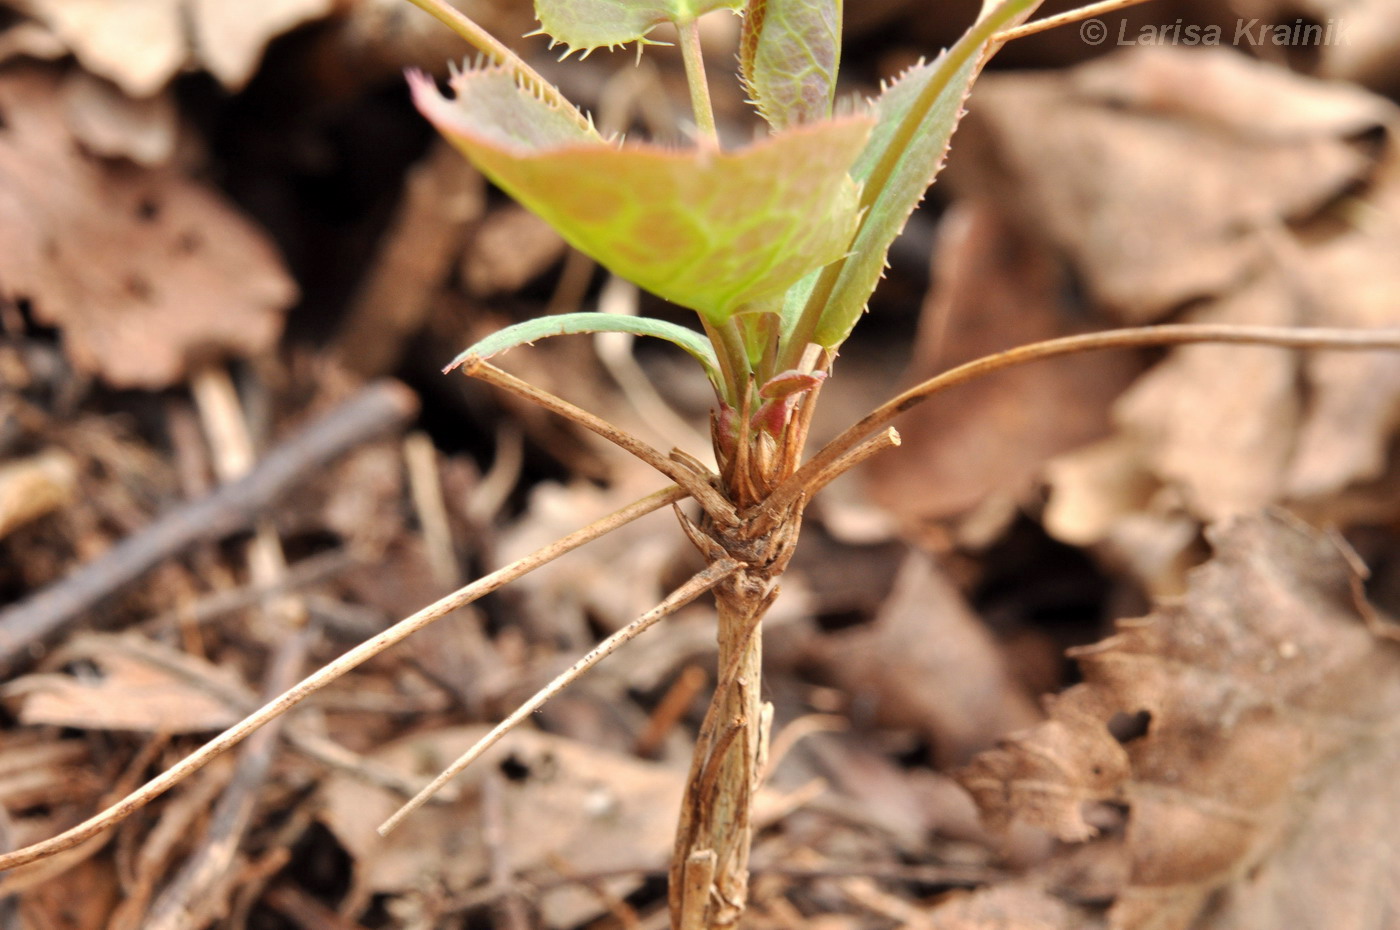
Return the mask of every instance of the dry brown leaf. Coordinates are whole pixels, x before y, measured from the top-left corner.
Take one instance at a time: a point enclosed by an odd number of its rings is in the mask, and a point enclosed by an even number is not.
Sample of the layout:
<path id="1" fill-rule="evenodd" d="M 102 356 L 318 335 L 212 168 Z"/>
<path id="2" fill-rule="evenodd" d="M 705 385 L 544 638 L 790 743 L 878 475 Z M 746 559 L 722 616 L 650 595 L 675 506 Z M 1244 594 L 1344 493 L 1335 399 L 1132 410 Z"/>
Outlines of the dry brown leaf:
<path id="1" fill-rule="evenodd" d="M 1192 575 L 1186 596 L 1144 619 L 1121 622 L 1117 636 L 1075 652 L 1086 680 L 1054 700 L 1050 721 L 981 756 L 959 776 L 992 822 L 1026 818 L 1073 842 L 1091 838 L 1093 805 L 1105 802 L 1127 807 L 1125 847 L 1130 874 L 1110 913 L 1113 928 L 1163 930 L 1196 926 L 1222 930 L 1287 926 L 1291 930 L 1400 927 L 1400 856 L 1393 847 L 1400 830 L 1394 766 L 1400 755 L 1400 644 L 1374 634 L 1367 609 L 1357 602 L 1352 564 L 1334 541 L 1279 514 L 1240 519 L 1210 533 L 1216 556 Z M 1135 719 L 1146 721 L 1146 733 L 1110 733 Z"/>
<path id="2" fill-rule="evenodd" d="M 183 0 L 24 0 L 27 10 L 56 33 L 88 70 L 113 81 L 133 98 L 153 96 L 193 58 L 231 90 L 238 90 L 251 78 L 269 41 L 296 26 L 330 14 L 335 0 Z"/>
<path id="3" fill-rule="evenodd" d="M 23 58 L 52 61 L 63 57 L 68 53 L 67 47 L 49 28 L 40 23 L 31 21 L 23 21 L 0 31 L 0 63 Z"/>
<path id="4" fill-rule="evenodd" d="M 146 97 L 160 90 L 184 65 L 187 55 L 181 16 L 185 0 L 27 0 L 26 6 L 30 14 L 49 27 L 88 70 L 111 80 L 132 97 Z"/>
<path id="5" fill-rule="evenodd" d="M 77 367 L 98 373 L 116 387 L 160 388 L 178 380 L 191 361 L 210 356 L 257 353 L 269 347 L 280 332 L 283 314 L 298 292 L 266 237 L 215 192 L 171 170 L 144 170 L 128 163 L 103 162 L 82 153 L 62 119 L 55 73 L 43 68 L 15 68 L 0 75 L 0 106 L 8 128 L 0 139 L 0 232 L 0 295 L 30 300 L 37 318 L 64 330 L 64 348 Z"/>
<path id="6" fill-rule="evenodd" d="M 435 879 L 450 893 L 461 893 L 487 878 L 490 857 L 482 831 L 482 779 L 499 777 L 506 858 L 518 872 L 584 874 L 662 865 L 670 848 L 683 781 L 683 772 L 530 730 L 515 730 L 468 769 L 456 782 L 463 797 L 447 806 L 422 810 L 384 839 L 374 829 L 398 807 L 402 799 L 347 774 L 333 775 L 326 788 L 325 823 L 355 859 L 356 881 L 362 891 L 403 895 Z M 484 726 L 438 730 L 404 738 L 373 754 L 374 759 L 413 777 L 431 778 L 485 733 Z M 602 911 L 598 898 L 575 887 L 559 887 L 536 898 L 549 926 L 572 925 Z M 606 883 L 613 893 L 626 894 L 637 879 Z"/>
<path id="7" fill-rule="evenodd" d="M 1236 347 L 1193 346 L 1180 348 L 1135 384 L 1119 401 L 1114 416 L 1137 448 L 1133 454 L 1146 478 L 1182 488 L 1189 512 L 1206 519 L 1219 519 L 1280 500 L 1317 501 L 1383 475 L 1400 417 L 1400 356 L 1386 352 L 1356 354 L 1312 353 L 1307 355 Z M 1339 227 L 1307 233 L 1301 240 L 1280 239 L 1282 265 L 1241 290 L 1201 307 L 1189 317 L 1195 321 L 1374 328 L 1397 325 L 1400 315 L 1394 296 L 1400 288 L 1400 268 L 1392 258 L 1400 252 L 1400 156 L 1390 155 L 1377 182 L 1344 212 Z"/>
<path id="8" fill-rule="evenodd" d="M 1400 7 L 1390 0 L 1237 0 L 1237 13 L 1247 19 L 1257 18 L 1262 22 L 1291 26 L 1302 16 L 1306 24 L 1318 24 L 1324 31 L 1322 41 L 1306 43 L 1300 54 L 1298 49 L 1259 47 L 1261 53 L 1292 53 L 1292 64 L 1302 66 L 1322 77 L 1356 82 L 1382 90 L 1393 90 L 1398 86 L 1395 63 L 1400 52 Z"/>
<path id="9" fill-rule="evenodd" d="M 1312 81 L 1218 48 L 1206 51 L 1154 46 L 1108 57 L 1063 75 L 992 77 L 980 82 L 949 167 L 955 185 L 991 199 L 1008 214 L 1043 235 L 1071 258 L 1093 296 L 1131 323 L 1155 320 L 1190 300 L 1228 289 L 1267 261 L 1267 251 L 1256 231 L 1312 215 L 1370 172 L 1374 160 L 1349 141 L 1395 118 L 1388 103 L 1355 88 Z"/>
<path id="10" fill-rule="evenodd" d="M 1097 930 L 1103 923 L 1085 910 L 1069 905 L 1040 888 L 1028 883 L 1008 883 L 973 892 L 954 894 L 931 913 L 938 930 Z"/>
<path id="11" fill-rule="evenodd" d="M 547 222 L 523 207 L 509 205 L 493 212 L 484 220 L 473 236 L 462 259 L 460 272 L 467 289 L 476 296 L 485 297 L 518 290 L 563 256 L 567 245 Z"/>
<path id="12" fill-rule="evenodd" d="M 97 678 L 45 673 L 27 675 L 4 685 L 3 696 L 19 704 L 19 721 L 26 725 L 50 725 L 103 730 L 128 730 L 177 734 L 212 731 L 226 727 L 240 718 L 233 705 L 195 682 L 212 681 L 245 699 L 252 700 L 236 677 L 208 662 L 139 637 L 79 633 L 64 648 L 65 654 L 84 657 L 97 666 Z"/>
<path id="13" fill-rule="evenodd" d="M 1114 415 L 1123 429 L 1136 443 L 1149 472 L 1184 489 L 1189 510 L 1210 521 L 1253 510 L 1283 497 L 1283 483 L 1304 414 L 1304 400 L 1299 389 L 1301 358 L 1297 354 L 1266 348 L 1203 345 L 1181 347 L 1135 383 L 1118 401 Z M 1296 322 L 1289 288 L 1280 278 L 1267 278 L 1223 301 L 1191 314 L 1190 321 L 1289 326 Z"/>
<path id="14" fill-rule="evenodd" d="M 1286 494 L 1297 499 L 1314 499 L 1338 492 L 1351 485 L 1380 477 L 1386 470 L 1389 447 L 1400 424 L 1400 358 L 1393 351 L 1346 356 L 1335 353 L 1313 353 L 1305 359 L 1308 418 L 1301 427 L 1285 479 Z M 1400 326 L 1400 263 L 1395 260 L 1400 253 L 1400 153 L 1392 139 L 1391 148 L 1373 185 L 1344 207 L 1341 230 L 1332 235 L 1319 234 L 1301 246 L 1305 251 L 1294 268 L 1299 276 L 1309 323 L 1364 328 Z"/>
<path id="15" fill-rule="evenodd" d="M 327 16 L 336 7 L 336 0 L 260 0 L 252 4 L 245 0 L 189 0 L 186 14 L 191 27 L 190 42 L 201 64 L 228 89 L 236 90 L 244 86 L 252 77 L 270 40 L 298 26 Z"/>
<path id="16" fill-rule="evenodd" d="M 906 559 L 890 595 L 871 625 L 815 638 L 810 645 L 811 656 L 833 682 L 868 708 L 880 726 L 915 729 L 930 740 L 942 765 L 960 764 L 1004 734 L 1029 726 L 1040 717 L 1036 707 L 1012 677 L 997 643 L 948 579 L 928 557 L 914 553 Z"/>
<path id="17" fill-rule="evenodd" d="M 78 69 L 72 69 L 64 77 L 60 90 L 66 121 L 75 138 L 89 153 L 110 158 L 125 158 L 150 168 L 166 163 L 175 149 L 179 125 L 179 118 L 173 95 L 167 92 L 140 99 L 129 98 L 108 81 Z"/>
<path id="18" fill-rule="evenodd" d="M 1047 459 L 1110 432 L 1109 403 L 1140 368 L 1130 356 L 1120 353 L 1101 354 L 1016 368 L 964 386 L 907 414 L 899 423 L 902 447 L 875 458 L 867 467 L 869 494 L 907 526 L 921 521 L 959 516 L 980 505 L 1007 504 L 1001 510 L 1014 514 L 1014 504 L 1028 494 Z M 956 364 L 1025 342 L 1083 331 L 1063 303 L 1064 281 L 1057 262 L 1046 250 L 1015 231 L 983 201 L 957 204 L 942 225 L 935 265 L 936 285 L 922 311 L 914 358 L 905 379 L 916 383 Z"/>
<path id="19" fill-rule="evenodd" d="M 1394 298 L 1400 279 L 1400 158 L 1389 135 L 1356 146 L 1345 141 L 1368 127 L 1395 125 L 1393 107 L 1363 92 L 1289 75 L 1269 66 L 1170 49 L 1144 50 L 1075 71 L 1060 89 L 1011 86 L 993 94 L 989 117 L 1011 163 L 1025 175 L 1003 200 L 1048 229 L 1094 286 L 1132 320 L 1148 318 L 1191 296 L 1200 300 L 1184 321 L 1386 328 L 1400 321 Z M 1121 430 L 1111 444 L 1048 466 L 1052 495 L 1046 524 L 1059 538 L 1078 544 L 1106 541 L 1145 583 L 1158 593 L 1175 589 L 1194 520 L 1216 520 L 1280 501 L 1306 503 L 1313 513 L 1328 514 L 1329 499 L 1385 475 L 1400 416 L 1400 358 L 1391 353 L 1297 353 L 1194 345 L 1175 350 L 1120 398 L 1113 415 Z M 1124 150 L 1111 149 L 1110 184 L 1097 163 L 1068 164 L 1058 155 L 1122 142 Z M 1143 132 L 1174 129 L 1185 149 L 1133 154 Z M 1009 116 L 1054 93 L 1050 119 L 1022 128 Z M 1178 161 L 1168 172 L 1153 171 L 1153 157 Z M 1190 285 L 1170 293 L 1152 282 Z M 1048 154 L 1042 153 L 1039 130 L 1048 131 Z M 1167 529 L 1171 546 L 1151 545 Z M 1014 93 L 1023 95 L 1021 103 L 997 104 Z M 1214 184 L 1223 184 L 1214 199 L 1202 196 Z M 1260 158 L 1290 168 L 1274 172 Z"/>
<path id="20" fill-rule="evenodd" d="M 1179 494 L 1162 486 L 1142 462 L 1138 441 L 1127 435 L 1121 434 L 1063 455 L 1046 465 L 1045 475 L 1050 494 L 1041 518 L 1047 532 L 1054 538 L 1078 547 L 1097 546 L 1097 553 L 1110 564 L 1129 573 L 1153 597 L 1177 596 L 1184 588 L 1184 574 L 1200 560 L 1193 557 L 1199 532 L 1198 523 L 1182 508 Z"/>

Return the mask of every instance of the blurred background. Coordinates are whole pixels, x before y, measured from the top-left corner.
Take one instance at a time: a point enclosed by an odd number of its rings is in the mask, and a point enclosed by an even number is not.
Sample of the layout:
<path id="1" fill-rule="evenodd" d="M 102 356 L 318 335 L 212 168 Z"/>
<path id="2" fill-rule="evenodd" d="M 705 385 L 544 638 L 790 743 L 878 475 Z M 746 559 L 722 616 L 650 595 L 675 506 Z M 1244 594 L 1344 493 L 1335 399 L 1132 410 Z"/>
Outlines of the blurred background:
<path id="1" fill-rule="evenodd" d="M 649 470 L 561 420 L 440 369 L 467 345 L 511 321 L 594 308 L 691 322 L 691 314 L 609 278 L 462 161 L 411 107 L 404 68 L 445 76 L 462 43 L 404 0 L 0 0 L 0 847 L 24 846 L 83 820 L 316 666 L 451 590 L 662 485 Z M 1393 785 L 1379 775 L 1400 746 L 1384 712 L 1400 701 L 1389 617 L 1400 611 L 1400 357 L 1203 346 L 1085 356 L 1013 370 L 940 397 L 896 422 L 904 443 L 833 485 L 814 505 L 767 634 L 765 697 L 776 705 L 774 767 L 755 858 L 751 927 L 1398 927 Z M 944 172 L 891 254 L 890 271 L 822 394 L 818 442 L 896 392 L 956 363 L 1039 339 L 1131 325 L 1193 321 L 1360 328 L 1400 327 L 1400 7 L 1391 0 L 1161 0 L 1011 43 L 976 87 Z M 712 609 L 696 603 L 598 668 L 388 840 L 373 829 L 400 799 L 595 642 L 647 609 L 701 564 L 669 514 L 651 516 L 442 621 L 308 701 L 281 729 L 194 777 L 114 831 L 33 869 L 0 876 L 0 928 L 664 927 L 665 868 L 683 774 L 714 675 Z M 671 347 L 576 336 L 509 353 L 502 366 L 658 444 L 708 458 L 709 386 Z M 684 145 L 689 114 L 678 50 L 664 46 L 557 62 L 524 0 L 457 0 L 611 130 Z M 867 0 L 847 5 L 842 96 L 862 99 L 956 39 L 980 6 L 971 0 Z M 721 136 L 742 146 L 760 127 L 732 73 L 740 20 L 718 13 L 702 22 Z M 1184 638 L 1143 648 L 1137 672 L 1110 675 L 1064 657 L 1157 605 Z M 1035 726 L 1046 771 L 996 768 L 983 753 Z M 1205 663 L 1207 684 L 1161 672 Z"/>

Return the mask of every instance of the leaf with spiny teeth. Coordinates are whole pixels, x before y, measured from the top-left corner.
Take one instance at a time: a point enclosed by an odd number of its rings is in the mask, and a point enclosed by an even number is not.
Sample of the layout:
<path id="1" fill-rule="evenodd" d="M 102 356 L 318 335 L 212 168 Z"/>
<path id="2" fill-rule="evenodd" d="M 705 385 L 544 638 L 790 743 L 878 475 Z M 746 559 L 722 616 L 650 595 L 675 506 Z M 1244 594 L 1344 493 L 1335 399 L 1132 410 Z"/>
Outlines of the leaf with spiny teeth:
<path id="1" fill-rule="evenodd" d="M 669 22 L 678 25 L 689 24 L 705 13 L 721 9 L 737 10 L 743 7 L 743 0 L 536 0 L 535 11 L 541 27 L 535 34 L 550 35 L 553 45 L 562 44 L 568 47 L 567 55 L 580 50 L 584 55 L 598 48 L 614 48 L 632 42 L 652 44 L 646 36 L 661 23 Z"/>
<path id="2" fill-rule="evenodd" d="M 745 87 L 762 116 L 775 129 L 830 117 L 839 64 L 842 23 L 842 0 L 749 0 L 741 38 L 740 56 L 741 76 Z"/>
<path id="3" fill-rule="evenodd" d="M 552 224 L 567 241 L 619 275 L 669 300 L 695 310 L 714 323 L 722 323 L 742 307 L 779 294 L 804 275 L 845 255 L 856 225 L 859 190 L 848 171 L 872 129 L 870 117 L 852 117 L 797 127 L 735 151 L 677 149 L 641 144 L 614 145 L 579 123 L 579 112 L 552 104 L 521 88 L 507 71 L 495 67 L 462 73 L 451 81 L 457 98 L 447 100 L 427 76 L 409 74 L 415 102 L 427 118 L 493 182 Z"/>

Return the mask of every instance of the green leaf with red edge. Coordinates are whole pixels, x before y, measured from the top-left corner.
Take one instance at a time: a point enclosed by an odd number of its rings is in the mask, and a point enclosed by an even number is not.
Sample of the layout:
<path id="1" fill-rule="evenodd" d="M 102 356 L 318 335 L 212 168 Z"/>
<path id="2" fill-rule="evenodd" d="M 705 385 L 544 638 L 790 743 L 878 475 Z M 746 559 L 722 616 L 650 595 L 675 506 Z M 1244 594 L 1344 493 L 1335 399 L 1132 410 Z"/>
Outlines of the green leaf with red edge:
<path id="1" fill-rule="evenodd" d="M 617 332 L 663 339 L 680 347 L 702 364 L 711 380 L 719 383 L 718 363 L 708 338 L 693 330 L 657 319 L 595 312 L 579 312 L 542 317 L 507 326 L 474 344 L 457 356 L 443 371 L 448 372 L 459 366 L 486 360 L 507 350 L 545 338 L 560 335 Z"/>
<path id="2" fill-rule="evenodd" d="M 740 72 L 745 88 L 764 119 L 776 129 L 830 117 L 840 59 L 840 41 L 842 30 L 842 0 L 749 0 L 740 43 Z"/>
<path id="3" fill-rule="evenodd" d="M 409 74 L 415 100 L 422 113 L 492 181 L 553 225 L 567 241 L 617 274 L 673 302 L 696 310 L 712 323 L 722 323 L 744 305 L 779 294 L 809 272 L 845 256 L 856 226 L 860 188 L 847 173 L 871 131 L 870 118 L 851 117 L 794 128 L 732 153 L 637 144 L 613 145 L 580 128 L 570 116 L 520 88 L 505 70 L 488 68 L 458 74 L 452 81 L 456 99 L 443 98 L 429 77 Z"/>
<path id="4" fill-rule="evenodd" d="M 703 14 L 720 9 L 738 10 L 744 6 L 743 0 L 535 0 L 536 16 L 541 25 L 539 32 L 550 36 L 555 44 L 565 44 L 571 53 L 577 50 L 585 54 L 601 47 L 611 48 L 633 42 L 647 43 L 646 35 L 664 21 L 680 25 L 689 24 Z"/>

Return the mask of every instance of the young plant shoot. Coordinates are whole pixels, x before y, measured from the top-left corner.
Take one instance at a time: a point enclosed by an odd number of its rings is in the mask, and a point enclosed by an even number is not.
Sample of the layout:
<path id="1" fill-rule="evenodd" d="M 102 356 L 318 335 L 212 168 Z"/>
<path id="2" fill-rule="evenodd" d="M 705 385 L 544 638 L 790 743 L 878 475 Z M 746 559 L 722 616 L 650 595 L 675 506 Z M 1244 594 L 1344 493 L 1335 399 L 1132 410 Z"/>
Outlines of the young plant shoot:
<path id="1" fill-rule="evenodd" d="M 840 54 L 841 0 L 646 0 L 641 2 L 536 0 L 541 31 L 570 52 L 645 43 L 664 22 L 677 29 L 693 106 L 695 139 L 686 149 L 604 139 L 583 115 L 519 61 L 478 44 L 490 61 L 452 77 L 450 99 L 426 75 L 409 75 L 418 109 L 489 179 L 551 223 L 568 242 L 619 276 L 695 312 L 703 334 L 659 320 L 579 312 L 519 323 L 467 349 L 451 364 L 528 396 L 538 396 L 485 363 L 495 352 L 555 334 L 619 330 L 669 340 L 702 365 L 715 390 L 711 437 L 719 472 L 707 475 L 692 456 L 646 457 L 697 499 L 703 514 L 697 523 L 677 511 L 685 531 L 712 566 L 735 566 L 713 586 L 718 607 L 719 677 L 715 696 L 699 737 L 682 809 L 670 877 L 672 923 L 684 928 L 733 925 L 746 905 L 752 802 L 765 766 L 770 708 L 760 701 L 761 622 L 794 549 L 803 506 L 817 488 L 866 454 L 898 441 L 892 431 L 789 492 L 775 495 L 797 470 L 819 388 L 881 276 L 887 251 L 937 173 L 974 76 L 993 47 L 994 35 L 1028 15 L 1038 0 L 1011 0 L 988 6 L 978 23 L 939 60 L 910 69 L 872 104 L 837 113 L 834 103 Z M 739 77 L 770 132 L 750 145 L 726 150 L 717 138 L 697 28 L 698 17 L 719 10 L 743 12 Z M 434 0 L 413 0 L 453 25 L 461 20 Z"/>
<path id="2" fill-rule="evenodd" d="M 1400 349 L 1400 330 L 1346 330 L 1190 325 L 1128 329 L 1033 344 L 954 368 L 882 405 L 804 462 L 803 449 L 813 411 L 839 351 L 880 280 L 889 248 L 938 172 L 974 79 L 1003 41 L 1034 29 L 1022 25 L 1041 0 L 984 0 L 979 20 L 937 59 L 911 68 L 869 103 L 835 107 L 842 20 L 841 0 L 535 0 L 540 32 L 571 54 L 635 44 L 640 52 L 661 24 L 674 26 L 685 64 L 693 110 L 693 140 L 681 148 L 610 139 L 526 63 L 443 0 L 410 0 L 452 28 L 480 53 L 480 63 L 453 75 L 448 96 L 423 74 L 408 75 L 413 98 L 421 112 L 490 180 L 552 224 L 567 241 L 614 273 L 696 313 L 696 329 L 660 320 L 599 313 L 568 313 L 511 325 L 468 348 L 448 365 L 534 401 L 622 446 L 670 479 L 673 484 L 438 601 L 335 660 L 107 810 L 52 839 L 0 856 L 2 870 L 68 850 L 131 813 L 314 692 L 417 630 L 545 563 L 646 513 L 693 497 L 699 517 L 677 511 L 683 531 L 705 557 L 708 566 L 647 613 L 599 645 L 502 723 L 382 827 L 387 830 L 558 691 L 631 638 L 707 591 L 713 591 L 718 611 L 718 680 L 691 763 L 670 870 L 671 924 L 683 930 L 734 926 L 746 906 L 753 801 L 766 767 L 770 707 L 761 701 L 761 624 L 796 545 L 804 507 L 825 484 L 861 460 L 899 442 L 888 422 L 938 392 L 1007 367 L 1087 350 L 1207 342 L 1350 350 Z M 665 454 L 601 419 L 491 366 L 492 355 L 546 337 L 608 330 L 665 339 L 694 357 L 714 388 L 711 436 L 717 471 L 682 450 Z M 699 17 L 723 11 L 743 14 L 738 75 L 769 132 L 749 145 L 725 146 L 717 134 L 697 31 Z M 1140 0 L 1108 0 L 1076 15 L 1129 5 Z"/>

